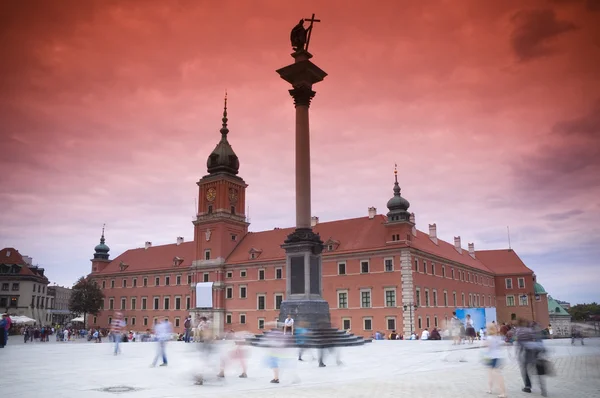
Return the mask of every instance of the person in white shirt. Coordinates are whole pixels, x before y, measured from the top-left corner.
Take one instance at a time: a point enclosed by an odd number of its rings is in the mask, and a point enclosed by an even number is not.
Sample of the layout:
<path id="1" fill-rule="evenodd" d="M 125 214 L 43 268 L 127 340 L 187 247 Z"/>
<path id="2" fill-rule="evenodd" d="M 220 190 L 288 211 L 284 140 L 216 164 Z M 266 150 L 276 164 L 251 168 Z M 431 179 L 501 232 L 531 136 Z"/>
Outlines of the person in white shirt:
<path id="1" fill-rule="evenodd" d="M 421 340 L 428 340 L 429 336 L 429 333 L 427 329 L 424 329 L 422 332 L 421 336 Z"/>
<path id="2" fill-rule="evenodd" d="M 284 322 L 284 333 L 282 334 L 286 335 L 288 331 L 289 331 L 292 336 L 294 333 L 294 321 L 290 314 L 288 314 L 288 315 Z"/>
<path id="3" fill-rule="evenodd" d="M 151 366 L 154 367 L 161 356 L 162 356 L 162 364 L 159 366 L 167 366 L 168 364 L 165 350 L 167 341 L 171 339 L 171 336 L 173 331 L 172 326 L 167 317 L 164 321 L 155 325 L 154 330 L 158 345 L 158 349 L 155 357 L 153 362 Z"/>
<path id="4" fill-rule="evenodd" d="M 504 380 L 500 370 L 506 349 L 504 347 L 504 342 L 501 336 L 498 335 L 498 330 L 495 324 L 490 324 L 487 328 L 487 337 L 484 344 L 486 348 L 485 354 L 489 371 L 489 388 L 488 393 L 492 394 L 492 388 L 494 383 L 498 384 L 500 391 L 499 398 L 505 398 L 506 396 Z"/>

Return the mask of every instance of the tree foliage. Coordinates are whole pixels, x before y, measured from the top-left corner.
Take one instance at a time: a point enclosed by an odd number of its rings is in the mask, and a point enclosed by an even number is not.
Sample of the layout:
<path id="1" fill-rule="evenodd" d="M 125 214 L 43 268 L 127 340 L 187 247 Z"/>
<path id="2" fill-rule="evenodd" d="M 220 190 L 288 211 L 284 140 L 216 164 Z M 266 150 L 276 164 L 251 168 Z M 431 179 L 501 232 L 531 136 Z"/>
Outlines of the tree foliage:
<path id="1" fill-rule="evenodd" d="M 588 320 L 589 317 L 594 316 L 600 316 L 600 305 L 595 302 L 588 304 L 578 304 L 568 309 L 569 314 L 571 315 L 573 320 L 578 321 L 583 321 Z"/>
<path id="2" fill-rule="evenodd" d="M 72 313 L 84 315 L 84 329 L 85 327 L 85 318 L 87 314 L 97 315 L 101 309 L 104 296 L 98 284 L 90 278 L 82 277 L 74 284 L 69 304 L 69 309 Z"/>

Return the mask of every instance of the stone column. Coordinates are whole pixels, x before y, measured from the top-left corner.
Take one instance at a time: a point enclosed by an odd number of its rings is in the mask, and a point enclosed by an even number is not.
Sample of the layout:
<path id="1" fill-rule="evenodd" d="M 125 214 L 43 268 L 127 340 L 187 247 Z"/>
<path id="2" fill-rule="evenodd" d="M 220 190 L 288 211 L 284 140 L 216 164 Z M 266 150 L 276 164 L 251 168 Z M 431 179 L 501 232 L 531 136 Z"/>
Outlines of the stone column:
<path id="1" fill-rule="evenodd" d="M 296 200 L 296 228 L 311 228 L 311 180 L 310 157 L 310 143 L 309 110 L 310 102 L 315 94 L 309 87 L 301 86 L 290 90 L 290 93 L 293 97 L 296 110 L 295 137 L 295 156 Z"/>
<path id="2" fill-rule="evenodd" d="M 295 120 L 296 192 L 296 230 L 289 235 L 282 246 L 286 251 L 286 297 L 281 306 L 280 319 L 281 323 L 290 313 L 299 324 L 305 323 L 311 328 L 330 328 L 329 304 L 322 298 L 321 267 L 321 253 L 324 245 L 319 236 L 312 231 L 311 222 L 310 132 L 309 123 L 309 111 L 310 103 L 315 94 L 311 87 L 324 78 L 327 74 L 310 61 L 312 55 L 303 49 L 293 54 L 294 63 L 278 70 L 277 73 L 293 87 L 289 92 L 294 99 L 296 122 Z"/>

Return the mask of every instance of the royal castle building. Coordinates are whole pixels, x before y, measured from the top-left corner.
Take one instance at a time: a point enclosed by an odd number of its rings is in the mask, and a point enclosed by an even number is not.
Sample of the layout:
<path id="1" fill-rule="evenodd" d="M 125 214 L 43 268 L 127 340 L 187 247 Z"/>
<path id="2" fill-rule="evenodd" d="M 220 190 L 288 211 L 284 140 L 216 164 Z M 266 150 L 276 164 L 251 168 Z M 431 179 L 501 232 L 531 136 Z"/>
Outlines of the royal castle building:
<path id="1" fill-rule="evenodd" d="M 459 235 L 450 243 L 437 238 L 437 224 L 431 224 L 425 233 L 415 227 L 415 214 L 409 212 L 410 204 L 402 195 L 396 172 L 392 196 L 387 203 L 387 214 L 379 214 L 373 206 L 361 217 L 322 223 L 313 216 L 313 229 L 324 240 L 323 265 L 323 297 L 329 302 L 332 322 L 338 328 L 351 329 L 354 334 L 369 336 L 375 331 L 402 330 L 405 336 L 412 332 L 442 326 L 456 308 L 477 307 L 496 307 L 498 322 L 509 322 L 519 317 L 535 320 L 545 327 L 548 323 L 548 307 L 546 294 L 536 294 L 535 275 L 512 249 L 476 251 L 473 242 L 464 247 Z M 158 318 L 169 317 L 176 331 L 183 332 L 183 320 L 189 314 L 210 316 L 218 333 L 229 329 L 257 332 L 278 318 L 280 306 L 285 297 L 286 257 L 281 245 L 294 228 L 250 232 L 245 212 L 247 184 L 239 174 L 240 162 L 228 140 L 227 113 L 225 108 L 220 140 L 207 159 L 207 174 L 198 181 L 199 197 L 193 240 L 186 242 L 180 236 L 171 244 L 156 246 L 147 241 L 143 248 L 130 249 L 111 260 L 103 232 L 92 261 L 91 277 L 101 286 L 106 298 L 100 315 L 88 317 L 88 326 L 107 328 L 116 310 L 124 313 L 129 330 L 149 330 Z M 212 308 L 196 308 L 196 284 L 208 284 L 212 290 Z"/>

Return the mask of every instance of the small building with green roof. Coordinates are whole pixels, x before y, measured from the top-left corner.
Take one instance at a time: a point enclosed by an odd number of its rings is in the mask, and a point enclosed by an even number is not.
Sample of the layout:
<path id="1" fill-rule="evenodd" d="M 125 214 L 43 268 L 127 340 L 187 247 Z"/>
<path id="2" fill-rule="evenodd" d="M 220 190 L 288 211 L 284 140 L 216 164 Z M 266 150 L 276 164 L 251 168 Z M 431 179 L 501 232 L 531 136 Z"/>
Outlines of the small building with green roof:
<path id="1" fill-rule="evenodd" d="M 548 295 L 548 307 L 550 322 L 553 332 L 554 336 L 559 337 L 569 337 L 571 334 L 571 317 L 569 313 L 564 309 L 562 305 L 558 303 L 555 299 Z M 537 292 L 537 285 L 536 287 L 536 294 Z"/>

